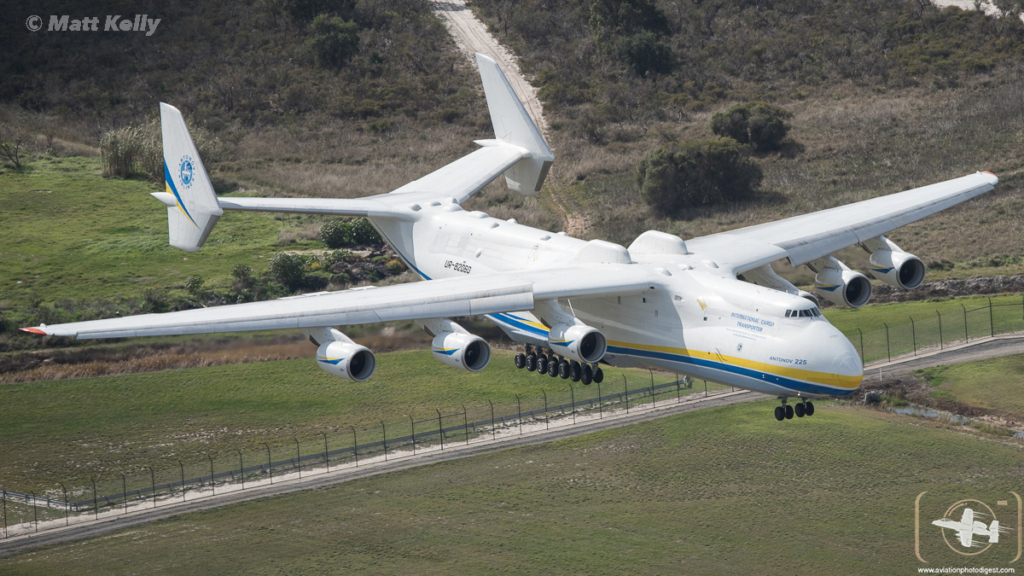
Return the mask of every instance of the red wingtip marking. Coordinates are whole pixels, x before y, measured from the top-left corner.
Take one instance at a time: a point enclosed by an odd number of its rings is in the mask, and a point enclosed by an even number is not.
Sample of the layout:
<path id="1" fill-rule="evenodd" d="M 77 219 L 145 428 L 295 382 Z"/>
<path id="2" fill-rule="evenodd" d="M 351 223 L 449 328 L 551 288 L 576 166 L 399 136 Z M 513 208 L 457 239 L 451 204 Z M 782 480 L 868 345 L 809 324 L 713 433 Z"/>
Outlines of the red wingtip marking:
<path id="1" fill-rule="evenodd" d="M 32 327 L 24 327 L 19 329 L 29 333 L 46 336 L 46 332 L 40 329 Z"/>
<path id="2" fill-rule="evenodd" d="M 989 171 L 982 171 L 983 174 L 987 174 L 991 176 L 995 176 L 996 175 Z"/>

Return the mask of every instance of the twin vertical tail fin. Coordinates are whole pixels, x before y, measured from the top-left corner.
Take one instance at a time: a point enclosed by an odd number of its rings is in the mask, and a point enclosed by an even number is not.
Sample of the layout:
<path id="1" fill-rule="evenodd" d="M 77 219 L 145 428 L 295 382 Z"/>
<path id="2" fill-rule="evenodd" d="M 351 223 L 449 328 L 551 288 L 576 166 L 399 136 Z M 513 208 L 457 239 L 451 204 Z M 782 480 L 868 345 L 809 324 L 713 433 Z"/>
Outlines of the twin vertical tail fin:
<path id="1" fill-rule="evenodd" d="M 554 158 L 553 154 L 533 121 L 530 117 L 502 71 L 494 60 L 481 54 L 475 54 L 496 138 L 500 142 L 515 145 L 525 150 L 528 154 L 504 172 L 508 188 L 526 195 L 534 195 L 539 192 Z"/>
<path id="2" fill-rule="evenodd" d="M 187 252 L 194 252 L 202 247 L 223 211 L 218 201 L 209 178 L 179 110 L 165 103 L 160 103 L 163 149 L 164 173 L 166 192 L 153 194 L 167 206 L 168 216 L 169 240 L 171 245 Z"/>

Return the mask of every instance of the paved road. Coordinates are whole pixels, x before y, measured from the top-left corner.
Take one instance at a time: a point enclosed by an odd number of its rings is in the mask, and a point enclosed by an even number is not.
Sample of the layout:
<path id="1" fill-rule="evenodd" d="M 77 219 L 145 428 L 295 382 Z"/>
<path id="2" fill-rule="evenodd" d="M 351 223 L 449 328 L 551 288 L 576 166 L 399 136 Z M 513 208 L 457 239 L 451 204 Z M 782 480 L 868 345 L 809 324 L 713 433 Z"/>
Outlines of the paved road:
<path id="1" fill-rule="evenodd" d="M 865 367 L 865 383 L 875 380 L 907 373 L 920 369 L 937 366 L 962 363 L 1004 356 L 1024 353 L 1024 334 L 1016 333 L 987 338 L 939 351 L 934 351 L 916 356 L 902 357 L 890 362 L 876 362 Z"/>

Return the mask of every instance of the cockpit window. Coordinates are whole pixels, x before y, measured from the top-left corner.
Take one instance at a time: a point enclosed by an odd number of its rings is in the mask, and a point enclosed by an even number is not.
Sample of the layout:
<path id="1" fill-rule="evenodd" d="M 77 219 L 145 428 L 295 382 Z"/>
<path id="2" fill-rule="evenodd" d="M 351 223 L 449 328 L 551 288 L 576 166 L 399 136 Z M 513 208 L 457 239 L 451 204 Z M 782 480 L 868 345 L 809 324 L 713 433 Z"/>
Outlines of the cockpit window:
<path id="1" fill-rule="evenodd" d="M 787 318 L 792 317 L 818 317 L 822 315 L 820 311 L 817 307 L 814 307 L 810 309 L 794 310 L 787 310 L 785 314 Z"/>

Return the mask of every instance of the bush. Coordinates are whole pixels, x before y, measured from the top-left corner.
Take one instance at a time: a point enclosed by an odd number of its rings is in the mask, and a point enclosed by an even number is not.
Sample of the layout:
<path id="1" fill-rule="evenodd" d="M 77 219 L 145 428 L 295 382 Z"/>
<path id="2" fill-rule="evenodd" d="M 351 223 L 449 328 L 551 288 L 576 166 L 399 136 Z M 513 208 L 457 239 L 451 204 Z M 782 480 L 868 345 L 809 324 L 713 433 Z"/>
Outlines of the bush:
<path id="1" fill-rule="evenodd" d="M 717 135 L 731 138 L 742 143 L 749 144 L 756 150 L 769 150 L 778 148 L 788 131 L 788 127 L 784 121 L 793 115 L 782 108 L 761 102 L 749 102 L 745 104 L 735 104 L 725 111 L 714 114 L 711 124 L 712 131 Z"/>
<path id="2" fill-rule="evenodd" d="M 347 21 L 339 17 L 329 17 L 325 13 L 315 17 L 310 27 L 311 37 L 306 42 L 307 47 L 311 49 L 318 65 L 324 68 L 339 69 L 345 66 L 358 50 L 359 44 L 359 25 L 352 21 Z"/>
<path id="3" fill-rule="evenodd" d="M 192 297 L 199 297 L 202 293 L 203 286 L 205 282 L 201 276 L 197 275 L 188 277 L 185 283 L 185 289 Z"/>
<path id="4" fill-rule="evenodd" d="M 130 178 L 136 175 L 144 175 L 156 182 L 163 182 L 165 177 L 160 120 L 154 120 L 146 124 L 125 126 L 105 133 L 101 138 L 100 145 L 104 177 Z M 192 126 L 189 132 L 204 164 L 218 160 L 220 151 L 220 143 L 209 135 L 206 130 L 198 126 Z"/>
<path id="5" fill-rule="evenodd" d="M 668 44 L 661 40 L 652 32 L 646 30 L 635 35 L 626 37 L 620 39 L 616 48 L 618 56 L 629 65 L 638 76 L 645 76 L 649 74 L 666 73 L 672 70 L 674 62 L 674 55 Z"/>
<path id="6" fill-rule="evenodd" d="M 748 156 L 748 149 L 731 138 L 721 138 L 681 143 L 670 143 L 647 153 L 638 166 L 636 176 L 641 198 L 662 215 L 677 216 L 684 208 L 744 200 L 753 197 L 762 178 L 761 170 Z"/>
<path id="7" fill-rule="evenodd" d="M 353 234 L 352 225 L 346 222 L 339 220 L 331 220 L 322 225 L 319 232 L 320 238 L 328 248 L 335 249 L 351 246 L 353 243 Z"/>
<path id="8" fill-rule="evenodd" d="M 232 270 L 232 275 L 236 281 L 240 284 L 243 289 L 247 289 L 252 288 L 257 280 L 251 267 L 245 264 L 236 264 Z"/>
<path id="9" fill-rule="evenodd" d="M 368 246 L 379 245 L 383 243 L 382 238 L 366 218 L 360 218 L 355 220 L 351 223 L 353 240 L 356 245 Z"/>
<path id="10" fill-rule="evenodd" d="M 278 253 L 269 261 L 269 272 L 271 276 L 289 290 L 294 290 L 301 286 L 305 279 L 305 265 L 302 259 L 299 255 L 283 253 Z"/>

